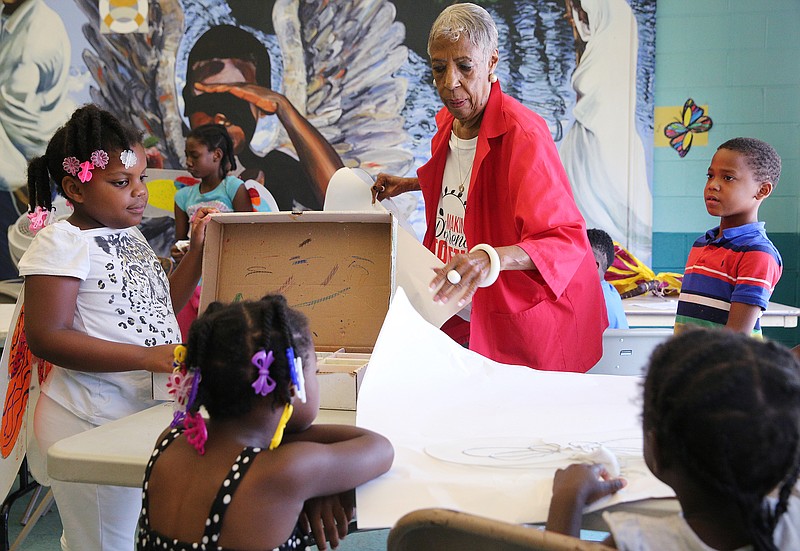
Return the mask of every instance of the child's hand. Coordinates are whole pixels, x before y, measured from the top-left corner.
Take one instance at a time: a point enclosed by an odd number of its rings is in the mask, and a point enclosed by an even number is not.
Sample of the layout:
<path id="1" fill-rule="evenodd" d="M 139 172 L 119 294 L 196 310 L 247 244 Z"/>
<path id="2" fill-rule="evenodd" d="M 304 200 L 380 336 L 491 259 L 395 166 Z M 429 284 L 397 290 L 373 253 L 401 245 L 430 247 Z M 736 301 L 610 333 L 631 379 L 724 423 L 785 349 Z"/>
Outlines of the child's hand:
<path id="1" fill-rule="evenodd" d="M 220 212 L 218 209 L 205 207 L 202 207 L 197 210 L 190 221 L 190 241 L 189 250 L 201 251 L 204 245 L 205 235 L 205 228 L 207 224 L 211 219 L 209 215 Z"/>
<path id="2" fill-rule="evenodd" d="M 188 250 L 190 244 L 190 240 L 179 240 L 171 247 L 170 252 L 171 257 L 176 264 L 183 258 Z"/>
<path id="3" fill-rule="evenodd" d="M 583 507 L 591 504 L 603 497 L 613 494 L 626 486 L 627 480 L 620 478 L 612 478 L 606 468 L 599 464 L 573 464 L 565 469 L 558 469 L 555 474 L 553 485 L 553 499 L 559 496 L 572 497 L 577 505 Z"/>
<path id="4" fill-rule="evenodd" d="M 335 495 L 315 498 L 306 501 L 300 519 L 302 531 L 313 533 L 319 551 L 327 549 L 326 540 L 334 550 L 338 547 L 340 539 L 344 539 L 348 533 L 348 526 L 354 517 L 355 501 L 355 492 L 352 490 Z"/>
<path id="5" fill-rule="evenodd" d="M 555 532 L 575 536 L 580 535 L 581 521 L 584 507 L 604 497 L 615 493 L 624 487 L 627 483 L 623 478 L 612 478 L 604 467 L 598 464 L 574 464 L 565 469 L 558 469 L 555 474 L 553 485 L 553 494 L 550 505 L 546 528 Z"/>
<path id="6" fill-rule="evenodd" d="M 155 373 L 170 373 L 173 369 L 174 352 L 176 344 L 165 344 L 152 347 L 148 347 L 144 348 L 145 359 L 145 363 L 144 370 Z"/>

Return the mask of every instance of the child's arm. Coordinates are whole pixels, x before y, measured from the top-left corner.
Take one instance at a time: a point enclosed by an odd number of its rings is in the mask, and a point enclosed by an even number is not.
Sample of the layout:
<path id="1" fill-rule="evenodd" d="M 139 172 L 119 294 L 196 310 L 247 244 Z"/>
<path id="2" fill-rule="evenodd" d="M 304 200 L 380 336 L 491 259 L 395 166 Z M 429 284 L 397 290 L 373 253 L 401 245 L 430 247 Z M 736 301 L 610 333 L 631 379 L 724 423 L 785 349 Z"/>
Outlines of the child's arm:
<path id="1" fill-rule="evenodd" d="M 91 336 L 73 329 L 73 322 L 81 280 L 72 277 L 41 275 L 30 275 L 25 278 L 25 332 L 29 348 L 37 356 L 68 369 L 92 372 L 116 372 L 138 370 L 157 372 L 171 372 L 174 344 L 149 347 L 113 342 Z"/>
<path id="2" fill-rule="evenodd" d="M 363 428 L 346 425 L 312 425 L 306 431 L 285 435 L 284 440 L 302 445 L 286 449 L 296 449 L 289 457 L 284 457 L 286 464 L 283 470 L 288 491 L 302 494 L 303 501 L 314 497 L 333 495 L 356 487 L 388 471 L 394 458 L 394 451 L 391 444 L 385 437 Z"/>
<path id="3" fill-rule="evenodd" d="M 174 311 L 178 312 L 184 307 L 191 297 L 199 281 L 201 275 L 202 259 L 205 237 L 205 228 L 210 219 L 209 215 L 219 211 L 202 206 L 196 213 L 192 221 L 189 249 L 181 260 L 174 272 L 170 276 L 170 293 Z"/>
<path id="4" fill-rule="evenodd" d="M 733 331 L 743 333 L 748 335 L 752 333 L 756 322 L 761 313 L 761 309 L 758 305 L 753 305 L 740 302 L 731 302 L 728 320 L 725 327 Z"/>
<path id="5" fill-rule="evenodd" d="M 175 228 L 175 241 L 187 239 L 189 234 L 189 221 L 187 213 L 176 204 L 174 208 Z"/>
<path id="6" fill-rule="evenodd" d="M 622 478 L 613 479 L 602 465 L 574 464 L 565 469 L 558 469 L 555 474 L 553 485 L 553 494 L 550 505 L 547 522 L 546 529 L 572 536 L 579 537 L 583 512 L 584 507 L 608 495 L 614 494 L 628 483 Z"/>
<path id="7" fill-rule="evenodd" d="M 252 200 L 243 182 L 238 188 L 232 201 L 233 207 L 235 212 L 252 212 L 253 210 Z"/>

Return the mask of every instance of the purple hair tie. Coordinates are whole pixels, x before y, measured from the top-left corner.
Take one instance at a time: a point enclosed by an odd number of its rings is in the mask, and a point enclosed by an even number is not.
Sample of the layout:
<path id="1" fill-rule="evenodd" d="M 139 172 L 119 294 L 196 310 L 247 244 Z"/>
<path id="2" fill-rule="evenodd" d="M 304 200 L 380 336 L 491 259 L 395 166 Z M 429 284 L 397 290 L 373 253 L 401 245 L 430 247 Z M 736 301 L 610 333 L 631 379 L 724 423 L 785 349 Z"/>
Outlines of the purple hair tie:
<path id="1" fill-rule="evenodd" d="M 254 354 L 251 360 L 252 364 L 258 369 L 259 373 L 257 378 L 251 385 L 257 395 L 266 396 L 276 388 L 276 382 L 269 376 L 269 368 L 274 361 L 274 356 L 272 350 L 267 353 L 263 348 Z"/>

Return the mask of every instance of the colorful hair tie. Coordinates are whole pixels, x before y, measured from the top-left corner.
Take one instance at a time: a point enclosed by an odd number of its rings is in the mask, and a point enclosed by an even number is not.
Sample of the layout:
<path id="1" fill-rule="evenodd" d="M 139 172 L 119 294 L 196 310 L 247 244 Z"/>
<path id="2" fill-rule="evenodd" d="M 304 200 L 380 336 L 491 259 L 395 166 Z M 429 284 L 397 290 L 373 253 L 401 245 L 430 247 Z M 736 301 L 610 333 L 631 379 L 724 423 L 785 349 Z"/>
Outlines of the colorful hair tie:
<path id="1" fill-rule="evenodd" d="M 204 446 L 208 438 L 207 428 L 203 417 L 199 412 L 191 413 L 186 414 L 183 422 L 185 430 L 184 431 L 188 443 L 196 449 L 199 455 L 204 455 Z"/>
<path id="2" fill-rule="evenodd" d="M 103 149 L 97 149 L 90 155 L 90 160 L 82 163 L 75 156 L 65 157 L 62 163 L 62 167 L 67 173 L 79 178 L 82 183 L 86 183 L 92 179 L 92 170 L 95 168 L 105 169 L 107 165 L 109 158 L 108 154 Z"/>
<path id="3" fill-rule="evenodd" d="M 29 230 L 34 234 L 45 227 L 49 222 L 51 212 L 41 206 L 36 206 L 33 212 L 27 213 L 27 217 L 29 220 Z"/>
<path id="4" fill-rule="evenodd" d="M 127 149 L 120 153 L 120 159 L 126 169 L 129 169 L 136 165 L 138 161 L 138 158 L 136 154 L 133 150 Z"/>
<path id="5" fill-rule="evenodd" d="M 286 426 L 293 412 L 293 408 L 292 404 L 288 403 L 285 406 L 277 427 L 269 446 L 269 450 L 273 450 L 279 446 L 282 440 Z"/>
<path id="6" fill-rule="evenodd" d="M 270 377 L 269 368 L 274 361 L 274 356 L 271 349 L 268 353 L 262 348 L 254 354 L 251 360 L 252 364 L 258 369 L 259 373 L 256 380 L 251 385 L 256 394 L 260 394 L 262 396 L 266 396 L 276 388 L 276 382 Z"/>
<path id="7" fill-rule="evenodd" d="M 186 354 L 186 347 L 182 345 L 177 345 L 174 350 L 173 371 L 170 375 L 167 385 L 168 393 L 174 396 L 174 408 L 173 419 L 171 423 L 171 427 L 175 428 L 184 420 L 196 397 L 201 376 L 198 369 L 187 369 L 185 364 Z"/>
<path id="8" fill-rule="evenodd" d="M 293 347 L 288 347 L 286 350 L 287 361 L 289 366 L 292 383 L 295 387 L 299 398 L 304 404 L 306 401 L 305 384 L 301 357 L 295 358 Z"/>

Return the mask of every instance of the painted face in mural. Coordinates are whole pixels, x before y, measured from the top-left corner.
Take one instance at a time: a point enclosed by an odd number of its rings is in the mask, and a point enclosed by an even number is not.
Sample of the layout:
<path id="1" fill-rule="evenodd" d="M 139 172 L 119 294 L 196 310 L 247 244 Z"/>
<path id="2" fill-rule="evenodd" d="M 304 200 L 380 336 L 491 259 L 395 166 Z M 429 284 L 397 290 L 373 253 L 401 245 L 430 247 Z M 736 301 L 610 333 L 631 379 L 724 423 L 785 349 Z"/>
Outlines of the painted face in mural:
<path id="1" fill-rule="evenodd" d="M 191 128 L 211 123 L 225 125 L 234 145 L 234 152 L 239 154 L 252 137 L 258 115 L 252 106 L 236 98 L 226 95 L 211 94 L 206 95 L 196 89 L 193 93 L 195 98 L 193 102 L 196 110 L 188 116 Z M 192 87 L 195 82 L 206 84 L 233 83 L 255 83 L 255 67 L 253 63 L 237 59 L 215 59 L 199 61 L 191 69 L 187 81 Z"/>
<path id="2" fill-rule="evenodd" d="M 69 176 L 65 177 L 63 185 L 69 200 L 73 203 L 75 210 L 69 221 L 83 230 L 105 227 L 114 228 L 125 228 L 138 225 L 141 221 L 148 199 L 148 192 L 145 182 L 146 156 L 142 146 L 138 145 L 133 148 L 138 162 L 128 170 L 122 163 L 119 151 L 108 151 L 109 161 L 105 169 L 93 168 L 91 180 L 81 183 L 77 178 Z"/>
<path id="3" fill-rule="evenodd" d="M 725 229 L 757 221 L 757 213 L 761 200 L 767 197 L 772 191 L 772 184 L 756 179 L 743 153 L 726 149 L 719 149 L 714 155 L 708 171 L 704 195 L 707 210 L 710 215 L 721 217 L 720 228 Z"/>
<path id="4" fill-rule="evenodd" d="M 456 43 L 442 36 L 432 42 L 430 50 L 432 71 L 438 93 L 445 106 L 458 122 L 453 128 L 460 138 L 468 139 L 477 135 L 482 115 L 489 97 L 491 86 L 489 76 L 497 66 L 498 56 L 496 51 L 487 59 L 484 51 L 472 44 L 469 40 L 462 36 Z"/>

